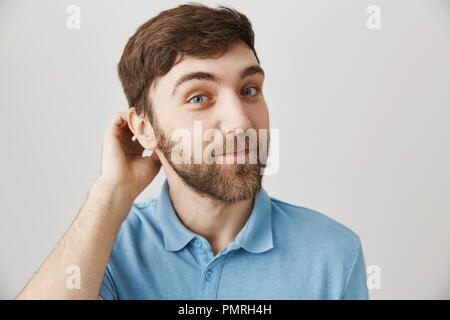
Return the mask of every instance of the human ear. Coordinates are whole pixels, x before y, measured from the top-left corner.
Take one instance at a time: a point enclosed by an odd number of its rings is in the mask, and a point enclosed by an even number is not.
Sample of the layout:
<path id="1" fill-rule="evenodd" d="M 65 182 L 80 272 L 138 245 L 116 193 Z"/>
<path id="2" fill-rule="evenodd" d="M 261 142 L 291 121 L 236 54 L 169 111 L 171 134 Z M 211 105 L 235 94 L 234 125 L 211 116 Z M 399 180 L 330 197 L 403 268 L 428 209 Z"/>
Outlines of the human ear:
<path id="1" fill-rule="evenodd" d="M 136 138 L 143 147 L 148 150 L 154 150 L 157 146 L 157 140 L 152 126 L 146 116 L 143 117 L 137 113 L 136 107 L 131 107 L 128 112 L 127 120 L 129 128 L 132 131 Z"/>

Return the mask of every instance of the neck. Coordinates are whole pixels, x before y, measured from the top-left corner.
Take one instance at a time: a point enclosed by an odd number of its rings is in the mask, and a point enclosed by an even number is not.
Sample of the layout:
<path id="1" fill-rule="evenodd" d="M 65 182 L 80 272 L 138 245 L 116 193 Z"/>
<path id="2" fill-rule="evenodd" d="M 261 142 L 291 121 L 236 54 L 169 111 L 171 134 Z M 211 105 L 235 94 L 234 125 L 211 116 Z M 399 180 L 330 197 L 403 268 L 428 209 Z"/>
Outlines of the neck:
<path id="1" fill-rule="evenodd" d="M 181 222 L 190 230 L 208 240 L 214 255 L 226 248 L 234 239 L 243 227 L 250 215 L 254 204 L 254 199 L 250 199 L 231 203 L 214 199 L 200 194 L 182 180 L 176 173 L 171 170 L 165 170 L 169 187 L 169 195 L 176 213 Z"/>

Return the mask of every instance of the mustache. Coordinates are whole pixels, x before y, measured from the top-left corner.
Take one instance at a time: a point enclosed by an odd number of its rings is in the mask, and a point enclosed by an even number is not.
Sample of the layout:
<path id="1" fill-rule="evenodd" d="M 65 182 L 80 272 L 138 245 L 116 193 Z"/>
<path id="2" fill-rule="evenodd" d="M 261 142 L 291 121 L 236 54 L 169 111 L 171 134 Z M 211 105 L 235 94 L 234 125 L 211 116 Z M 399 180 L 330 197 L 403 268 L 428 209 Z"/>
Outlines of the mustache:
<path id="1" fill-rule="evenodd" d="M 207 157 L 210 161 L 219 157 L 241 152 L 246 151 L 246 157 L 249 156 L 251 160 L 255 155 L 258 160 L 260 159 L 264 162 L 268 155 L 271 137 L 270 132 L 254 134 L 253 133 L 247 134 L 248 132 L 228 134 L 224 136 L 212 135 L 207 139 L 203 137 L 200 150 L 196 148 L 196 143 L 199 139 L 192 139 L 189 135 L 186 140 L 183 136 L 176 137 L 179 139 L 174 139 L 168 134 L 158 128 L 155 132 L 159 147 L 163 153 L 167 158 L 171 157 L 173 149 L 177 147 L 176 157 L 185 157 L 185 151 L 189 150 L 189 157 L 193 159 L 196 152 L 201 152 L 203 157 Z"/>
<path id="2" fill-rule="evenodd" d="M 232 144 L 230 140 L 228 143 L 233 147 L 228 146 L 228 150 L 227 147 L 227 142 L 222 142 L 222 151 L 217 154 L 216 153 L 216 149 L 220 149 L 220 144 L 218 144 L 212 149 L 211 154 L 212 157 L 215 157 L 223 155 L 236 153 L 243 152 L 253 152 L 258 151 L 259 147 L 259 138 L 255 146 L 250 146 L 250 143 L 248 139 L 245 139 L 245 143 L 241 143 L 241 145 L 237 144 L 236 137 L 233 142 Z"/>

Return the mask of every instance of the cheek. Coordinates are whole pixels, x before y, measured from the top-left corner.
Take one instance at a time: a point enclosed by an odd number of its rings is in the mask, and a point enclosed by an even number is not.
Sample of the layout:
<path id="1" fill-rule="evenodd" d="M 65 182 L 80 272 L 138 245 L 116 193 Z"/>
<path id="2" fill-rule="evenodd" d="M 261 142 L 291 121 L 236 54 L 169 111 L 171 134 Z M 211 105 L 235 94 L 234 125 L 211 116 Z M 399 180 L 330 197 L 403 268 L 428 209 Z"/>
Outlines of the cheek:
<path id="1" fill-rule="evenodd" d="M 254 128 L 257 129 L 269 129 L 269 114 L 268 109 L 265 103 L 264 103 L 252 109 L 249 113 L 250 120 L 252 123 Z"/>
<path id="2" fill-rule="evenodd" d="M 159 124 L 165 132 L 170 132 L 177 129 L 185 129 L 189 130 L 193 127 L 192 123 L 192 119 L 190 119 L 179 112 L 176 107 L 167 103 L 157 110 L 157 118 Z"/>

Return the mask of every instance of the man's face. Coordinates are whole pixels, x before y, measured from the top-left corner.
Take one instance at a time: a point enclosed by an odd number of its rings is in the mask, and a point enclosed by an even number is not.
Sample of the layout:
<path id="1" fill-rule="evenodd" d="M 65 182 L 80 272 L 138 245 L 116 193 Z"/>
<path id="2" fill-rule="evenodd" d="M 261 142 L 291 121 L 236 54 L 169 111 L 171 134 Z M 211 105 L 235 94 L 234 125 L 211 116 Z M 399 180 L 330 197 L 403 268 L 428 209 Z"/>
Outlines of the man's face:
<path id="1" fill-rule="evenodd" d="M 252 198 L 260 190 L 262 178 L 261 169 L 264 165 L 258 159 L 257 163 L 249 161 L 250 152 L 257 154 L 259 149 L 263 144 L 268 149 L 269 137 L 260 139 L 259 129 L 269 130 L 269 119 L 267 107 L 261 90 L 263 86 L 264 75 L 251 49 L 244 42 L 240 41 L 232 44 L 222 57 L 208 59 L 186 56 L 151 87 L 149 92 L 154 119 L 154 128 L 159 147 L 168 162 L 177 174 L 189 185 L 202 194 L 222 201 L 233 202 Z M 213 149 L 211 153 L 217 161 L 212 163 L 194 163 L 195 144 L 199 140 L 194 138 L 194 122 L 201 123 L 202 128 L 201 137 L 207 129 L 217 129 L 223 135 L 221 140 L 201 141 L 201 149 L 205 150 L 206 146 L 221 143 L 223 147 L 218 155 Z M 190 135 L 191 159 L 190 163 L 175 163 L 172 158 L 172 150 L 178 142 L 171 139 L 171 135 L 175 129 L 185 129 Z M 249 143 L 250 139 L 245 138 L 245 149 L 250 149 L 248 153 L 234 153 L 242 150 L 242 145 L 238 145 L 234 129 L 243 131 L 256 130 L 258 142 L 255 150 Z M 245 158 L 243 163 L 238 161 L 237 157 Z M 235 143 L 230 148 L 230 141 Z M 222 164 L 217 163 L 220 157 Z"/>

